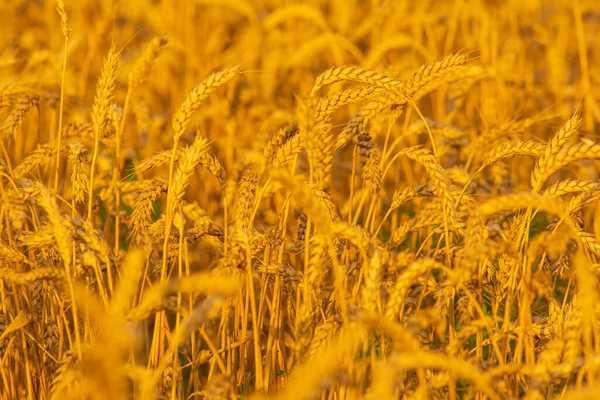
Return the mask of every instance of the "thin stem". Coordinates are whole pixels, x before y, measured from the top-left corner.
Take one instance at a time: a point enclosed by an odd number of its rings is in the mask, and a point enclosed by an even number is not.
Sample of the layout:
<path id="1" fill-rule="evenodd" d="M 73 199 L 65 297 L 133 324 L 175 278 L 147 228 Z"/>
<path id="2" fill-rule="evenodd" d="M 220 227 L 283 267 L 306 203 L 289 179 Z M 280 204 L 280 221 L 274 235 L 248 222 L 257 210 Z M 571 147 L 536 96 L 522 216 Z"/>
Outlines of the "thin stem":
<path id="1" fill-rule="evenodd" d="M 354 196 L 354 190 L 356 170 L 356 164 L 357 146 L 354 146 L 353 150 L 352 163 L 352 169 L 350 181 L 350 191 L 348 218 L 348 223 L 352 223 L 353 206 Z"/>
<path id="2" fill-rule="evenodd" d="M 88 209 L 87 218 L 90 223 L 92 223 L 93 192 L 94 182 L 95 168 L 98 154 L 99 134 L 99 127 L 94 126 L 94 149 L 93 154 L 90 171 L 90 178 L 88 192 Z"/>
<path id="3" fill-rule="evenodd" d="M 149 365 L 154 366 L 158 365 L 160 360 L 160 355 L 164 346 L 164 332 L 160 328 L 163 324 L 165 313 L 166 312 L 162 311 L 156 314 L 155 321 L 155 329 L 152 343 L 151 356 L 149 360 Z M 161 283 L 165 281 L 167 277 L 168 261 L 168 241 L 169 241 L 172 218 L 171 199 L 173 195 L 170 190 L 167 194 L 167 200 L 163 248 L 162 266 L 160 278 Z M 172 186 L 175 159 L 178 147 L 179 135 L 175 133 L 174 140 L 169 166 L 168 188 Z"/>
<path id="4" fill-rule="evenodd" d="M 260 342 L 260 336 L 258 328 L 258 317 L 256 305 L 256 298 L 254 288 L 252 268 L 252 255 L 250 247 L 246 245 L 246 268 L 248 276 L 248 286 L 250 307 L 252 318 L 253 336 L 256 380 L 255 381 L 255 388 L 258 392 L 262 390 L 263 382 L 263 377 L 262 360 Z"/>
<path id="5" fill-rule="evenodd" d="M 373 237 L 377 237 L 377 236 L 383 225 L 385 221 L 393 211 L 395 209 L 390 207 L 383 218 L 378 226 L 378 227 L 373 235 Z"/>
<path id="6" fill-rule="evenodd" d="M 416 105 L 413 101 L 410 101 L 410 103 L 424 123 L 428 133 L 432 146 L 432 150 L 434 155 L 436 159 L 438 158 L 437 154 L 437 150 L 436 146 L 431 129 L 425 118 L 420 111 Z"/>
<path id="7" fill-rule="evenodd" d="M 59 118 L 57 136 L 57 143 L 56 166 L 55 174 L 54 191 L 57 192 L 58 190 L 58 185 L 60 165 L 61 144 L 62 138 L 63 113 L 64 105 L 65 82 L 66 76 L 67 54 L 68 42 L 69 42 L 68 38 L 65 38 L 65 43 L 63 57 L 63 63 L 61 85 L 61 94 L 60 99 Z"/>
<path id="8" fill-rule="evenodd" d="M 121 117 L 121 122 L 116 133 L 116 162 L 115 175 L 116 205 L 115 230 L 115 254 L 118 254 L 120 247 L 120 210 L 121 200 L 120 185 L 122 164 L 121 153 L 121 140 L 124 130 L 124 128 L 130 104 L 130 100 L 132 92 L 131 86 L 129 86 L 127 92 L 124 104 L 123 113 Z"/>

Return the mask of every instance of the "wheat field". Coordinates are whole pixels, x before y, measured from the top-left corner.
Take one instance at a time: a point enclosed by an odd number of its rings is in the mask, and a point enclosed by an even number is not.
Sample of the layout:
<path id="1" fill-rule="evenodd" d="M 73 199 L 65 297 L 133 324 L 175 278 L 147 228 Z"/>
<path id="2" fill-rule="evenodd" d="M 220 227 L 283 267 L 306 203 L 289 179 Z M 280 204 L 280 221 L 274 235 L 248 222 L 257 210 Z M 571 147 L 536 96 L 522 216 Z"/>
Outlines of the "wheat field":
<path id="1" fill-rule="evenodd" d="M 0 3 L 0 399 L 322 399 L 600 399 L 600 181 L 598 173 L 600 154 L 600 4 L 595 0 L 128 0 L 13 0 Z"/>

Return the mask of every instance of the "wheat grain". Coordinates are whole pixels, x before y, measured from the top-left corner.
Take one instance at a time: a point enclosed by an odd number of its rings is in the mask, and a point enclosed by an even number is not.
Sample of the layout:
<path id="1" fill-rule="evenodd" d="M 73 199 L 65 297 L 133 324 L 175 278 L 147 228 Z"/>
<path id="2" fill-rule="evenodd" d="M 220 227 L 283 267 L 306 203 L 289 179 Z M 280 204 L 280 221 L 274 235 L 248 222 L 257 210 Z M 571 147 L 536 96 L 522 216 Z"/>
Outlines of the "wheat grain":
<path id="1" fill-rule="evenodd" d="M 594 35 L 600 23 L 590 2 L 557 2 L 413 4 L 395 1 L 347 3 L 323 0 L 310 5 L 223 0 L 128 2 L 126 9 L 107 2 L 55 2 L 6 2 L 0 8 L 6 28 L 0 32 L 0 316 L 0 398 L 142 398 L 366 398 L 595 398 L 600 334 L 597 277 L 600 271 L 600 193 L 596 163 L 600 149 L 594 137 L 594 121 L 598 120 Z M 555 121 L 565 118 L 564 126 L 554 130 Z"/>

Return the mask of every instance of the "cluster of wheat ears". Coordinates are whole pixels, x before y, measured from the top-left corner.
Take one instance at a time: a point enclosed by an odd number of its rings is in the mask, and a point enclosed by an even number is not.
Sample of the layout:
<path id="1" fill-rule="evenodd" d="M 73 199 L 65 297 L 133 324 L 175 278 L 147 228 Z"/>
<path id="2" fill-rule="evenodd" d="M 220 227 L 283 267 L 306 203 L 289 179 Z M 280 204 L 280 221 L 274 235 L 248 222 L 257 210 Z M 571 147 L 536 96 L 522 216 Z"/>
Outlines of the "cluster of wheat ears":
<path id="1" fill-rule="evenodd" d="M 584 399 L 600 397 L 600 205 L 600 186 L 595 162 L 600 156 L 596 132 L 599 121 L 600 10 L 596 1 L 488 0 L 427 1 L 282 0 L 81 0 L 69 2 L 17 0 L 0 4 L 3 20 L 0 36 L 0 398 L 4 399 L 324 399 Z"/>

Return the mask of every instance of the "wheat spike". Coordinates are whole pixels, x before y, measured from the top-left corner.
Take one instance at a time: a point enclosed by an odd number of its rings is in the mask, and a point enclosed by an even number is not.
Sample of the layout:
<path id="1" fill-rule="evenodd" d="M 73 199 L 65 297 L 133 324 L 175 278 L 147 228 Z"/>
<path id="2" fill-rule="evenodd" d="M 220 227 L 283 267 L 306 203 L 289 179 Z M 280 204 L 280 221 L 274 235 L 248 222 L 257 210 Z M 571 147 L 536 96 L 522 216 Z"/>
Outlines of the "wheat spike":
<path id="1" fill-rule="evenodd" d="M 594 159 L 600 157 L 600 144 L 589 142 L 581 142 L 572 146 L 564 148 L 551 156 L 546 162 L 537 164 L 532 177 L 532 185 L 535 190 L 539 190 L 543 184 L 553 173 L 570 164 L 579 160 L 586 159 Z"/>
<path id="2" fill-rule="evenodd" d="M 539 190 L 549 175 L 547 172 L 550 165 L 554 163 L 554 159 L 567 143 L 572 136 L 575 135 L 581 123 L 581 119 L 578 114 L 574 114 L 561 128 L 548 143 L 544 154 L 539 158 L 531 175 L 531 184 L 534 190 Z M 560 168 L 556 168 L 555 171 Z"/>
<path id="3" fill-rule="evenodd" d="M 105 137 L 112 112 L 112 104 L 116 85 L 117 73 L 120 60 L 120 55 L 113 46 L 110 50 L 104 61 L 100 77 L 97 84 L 96 95 L 95 95 L 91 118 L 95 133 L 97 137 Z"/>
<path id="4" fill-rule="evenodd" d="M 21 98 L 13 109 L 8 117 L 0 126 L 0 138 L 4 139 L 15 135 L 23 120 L 32 107 L 33 108 L 37 106 L 39 101 L 39 97 L 34 95 L 35 96 L 28 96 Z"/>
<path id="5" fill-rule="evenodd" d="M 144 51 L 136 63 L 132 72 L 128 75 L 130 89 L 133 90 L 144 84 L 152 67 L 162 48 L 167 44 L 167 40 L 166 36 L 161 36 L 159 37 L 154 37 L 151 42 Z"/>
<path id="6" fill-rule="evenodd" d="M 239 66 L 222 70 L 213 74 L 207 78 L 201 83 L 192 89 L 188 94 L 173 116 L 172 124 L 175 134 L 175 138 L 179 137 L 183 134 L 189 123 L 192 115 L 200 106 L 207 97 L 214 91 L 221 86 L 238 77 L 241 72 Z"/>
<path id="7" fill-rule="evenodd" d="M 326 71 L 318 76 L 311 91 L 311 96 L 315 94 L 321 87 L 341 81 L 349 81 L 359 83 L 363 83 L 377 87 L 391 92 L 396 90 L 401 84 L 401 82 L 394 79 L 378 73 L 375 71 L 363 69 L 355 66 L 342 66 L 344 67 L 333 68 Z"/>
<path id="8" fill-rule="evenodd" d="M 539 157 L 543 152 L 546 146 L 543 144 L 535 141 L 518 139 L 513 141 L 507 141 L 496 147 L 489 153 L 485 162 L 486 165 L 494 163 L 507 158 L 521 155 Z"/>
<path id="9" fill-rule="evenodd" d="M 241 178 L 240 187 L 240 197 L 238 201 L 233 220 L 234 220 L 237 229 L 246 229 L 250 228 L 249 224 L 251 215 L 253 209 L 257 186 L 258 174 L 254 171 L 250 170 L 246 170 Z"/>
<path id="10" fill-rule="evenodd" d="M 170 193 L 172 192 L 174 196 L 169 196 L 171 210 L 174 210 L 176 205 L 178 205 L 182 200 L 186 189 L 190 182 L 195 166 L 199 164 L 201 160 L 206 154 L 208 150 L 208 146 L 206 140 L 200 137 L 197 137 L 194 143 L 189 147 L 185 149 L 173 178 L 173 184 L 169 189 Z"/>

